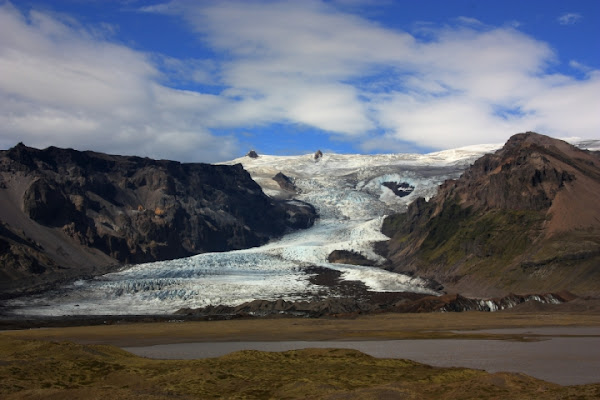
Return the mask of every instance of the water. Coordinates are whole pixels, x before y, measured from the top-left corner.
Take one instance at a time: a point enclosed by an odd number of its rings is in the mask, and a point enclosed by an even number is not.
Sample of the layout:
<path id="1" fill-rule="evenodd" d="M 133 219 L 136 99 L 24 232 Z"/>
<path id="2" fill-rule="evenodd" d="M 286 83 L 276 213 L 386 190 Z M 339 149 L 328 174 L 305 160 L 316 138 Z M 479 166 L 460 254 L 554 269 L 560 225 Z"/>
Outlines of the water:
<path id="1" fill-rule="evenodd" d="M 565 385 L 600 383 L 600 337 L 551 337 L 546 340 L 534 342 L 518 342 L 502 340 L 473 340 L 451 339 L 361 341 L 296 341 L 274 342 L 221 342 L 170 344 L 141 347 L 126 347 L 125 350 L 144 357 L 163 359 L 194 359 L 216 357 L 240 350 L 283 351 L 308 348 L 344 348 L 355 349 L 378 358 L 389 358 L 408 359 L 438 367 L 464 367 L 485 370 L 492 373 L 501 371 L 523 373 L 547 381 Z"/>

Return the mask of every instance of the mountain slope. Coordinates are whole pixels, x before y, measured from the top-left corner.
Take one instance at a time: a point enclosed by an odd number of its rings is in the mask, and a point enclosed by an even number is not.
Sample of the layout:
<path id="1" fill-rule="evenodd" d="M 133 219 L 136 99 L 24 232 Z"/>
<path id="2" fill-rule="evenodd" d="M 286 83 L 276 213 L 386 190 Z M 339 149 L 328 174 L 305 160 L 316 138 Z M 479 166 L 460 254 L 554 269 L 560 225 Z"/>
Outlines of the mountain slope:
<path id="1" fill-rule="evenodd" d="M 392 239 L 382 249 L 390 260 L 395 271 L 408 272 L 442 281 L 447 290 L 475 296 L 497 296 L 512 291 L 522 292 L 560 290 L 565 289 L 581 293 L 597 293 L 600 288 L 600 158 L 597 153 L 581 150 L 565 142 L 530 132 L 513 136 L 497 153 L 485 155 L 474 163 L 458 180 L 445 182 L 429 202 L 419 199 L 410 205 L 407 213 L 387 217 L 381 231 Z"/>
<path id="2" fill-rule="evenodd" d="M 68 279 L 107 272 L 122 263 L 135 263 L 178 258 L 211 251 L 222 251 L 258 246 L 292 228 L 305 228 L 311 226 L 316 216 L 314 209 L 307 205 L 274 200 L 266 196 L 241 165 L 182 164 L 177 162 L 53 148 L 39 150 L 20 145 L 0 153 L 0 292 L 17 292 Z"/>

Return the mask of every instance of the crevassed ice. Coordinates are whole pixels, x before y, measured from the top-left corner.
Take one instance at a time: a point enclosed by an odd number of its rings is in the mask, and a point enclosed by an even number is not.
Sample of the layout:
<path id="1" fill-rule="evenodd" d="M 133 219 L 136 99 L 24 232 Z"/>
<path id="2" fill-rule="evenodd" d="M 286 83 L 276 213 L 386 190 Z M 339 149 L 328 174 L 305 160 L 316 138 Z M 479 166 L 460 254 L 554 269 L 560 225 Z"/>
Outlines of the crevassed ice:
<path id="1" fill-rule="evenodd" d="M 20 307 L 20 313 L 44 315 L 83 314 L 153 314 L 170 313 L 185 307 L 202 307 L 213 304 L 235 305 L 258 298 L 295 300 L 311 295 L 318 287 L 309 288 L 307 284 L 308 277 L 298 263 L 287 261 L 275 255 L 240 251 L 223 253 L 210 253 L 177 260 L 137 265 L 120 272 L 113 273 L 88 281 L 79 281 L 58 291 L 13 302 L 13 306 Z"/>
<path id="2" fill-rule="evenodd" d="M 353 250 L 378 263 L 384 260 L 371 249 L 374 241 L 388 240 L 379 230 L 385 215 L 406 210 L 407 205 L 417 197 L 431 197 L 445 179 L 458 177 L 469 164 L 494 147 L 479 147 L 423 155 L 407 154 L 373 156 L 326 154 L 317 162 L 312 155 L 283 157 L 264 156 L 254 159 L 246 157 L 229 162 L 242 164 L 270 196 L 279 194 L 278 186 L 271 178 L 280 171 L 292 178 L 299 189 L 296 199 L 313 204 L 321 216 L 312 228 L 295 232 L 257 248 L 220 253 L 208 253 L 182 259 L 131 266 L 123 270 L 90 280 L 78 281 L 59 290 L 8 302 L 17 313 L 32 315 L 60 315 L 157 314 L 170 313 L 182 308 L 193 308 L 220 304 L 233 306 L 256 299 L 274 300 L 281 298 L 287 300 L 308 299 L 328 289 L 311 284 L 305 271 L 307 267 L 316 266 L 340 270 L 342 279 L 362 282 L 373 291 L 406 291 L 432 293 L 421 279 L 392 273 L 379 268 L 327 263 L 327 257 L 334 250 Z M 381 184 L 386 181 L 407 182 L 416 188 L 409 196 L 399 198 Z"/>

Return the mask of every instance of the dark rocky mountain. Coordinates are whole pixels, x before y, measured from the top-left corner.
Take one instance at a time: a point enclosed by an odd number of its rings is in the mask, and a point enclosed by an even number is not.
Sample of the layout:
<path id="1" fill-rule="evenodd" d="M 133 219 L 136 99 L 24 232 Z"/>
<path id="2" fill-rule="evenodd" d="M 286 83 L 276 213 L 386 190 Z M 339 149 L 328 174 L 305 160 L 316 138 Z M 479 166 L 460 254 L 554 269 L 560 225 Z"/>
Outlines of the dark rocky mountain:
<path id="1" fill-rule="evenodd" d="M 412 203 L 406 213 L 387 217 L 381 230 L 392 239 L 380 247 L 391 262 L 390 268 L 398 272 L 412 273 L 441 282 L 449 292 L 457 292 L 469 296 L 502 296 L 509 292 L 542 292 L 566 290 L 579 294 L 600 293 L 600 157 L 598 153 L 581 150 L 565 142 L 530 132 L 513 136 L 503 148 L 476 161 L 458 180 L 445 182 L 439 189 L 438 194 L 429 201 L 421 198 Z"/>
<path id="2" fill-rule="evenodd" d="M 308 205 L 275 200 L 265 195 L 241 165 L 184 164 L 179 162 L 78 151 L 51 147 L 41 151 L 21 144 L 0 153 L 0 292 L 5 296 L 27 290 L 40 289 L 64 280 L 104 273 L 126 263 L 137 263 L 178 258 L 211 251 L 224 251 L 257 246 L 292 229 L 306 228 L 312 225 L 316 217 L 315 209 Z"/>

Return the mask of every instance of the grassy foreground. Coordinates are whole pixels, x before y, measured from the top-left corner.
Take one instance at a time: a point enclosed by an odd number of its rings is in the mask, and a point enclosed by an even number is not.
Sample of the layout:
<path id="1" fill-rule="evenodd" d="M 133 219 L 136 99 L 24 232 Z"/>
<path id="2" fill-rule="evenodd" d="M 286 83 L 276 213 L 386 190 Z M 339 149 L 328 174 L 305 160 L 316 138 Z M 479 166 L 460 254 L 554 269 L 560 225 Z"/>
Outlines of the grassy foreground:
<path id="1" fill-rule="evenodd" d="M 431 399 L 502 399 L 509 398 L 532 399 L 591 399 L 600 397 L 600 384 L 564 387 L 519 374 L 502 373 L 490 374 L 482 371 L 459 368 L 436 368 L 405 360 L 377 359 L 353 350 L 311 349 L 278 353 L 244 351 L 213 359 L 182 361 L 152 360 L 138 357 L 112 346 L 100 345 L 84 345 L 67 342 L 51 342 L 35 340 L 17 340 L 2 336 L 0 340 L 0 397 L 4 399 L 165 399 L 204 399 L 215 398 L 278 399 L 312 398 L 323 399 L 380 399 L 384 398 Z"/>

